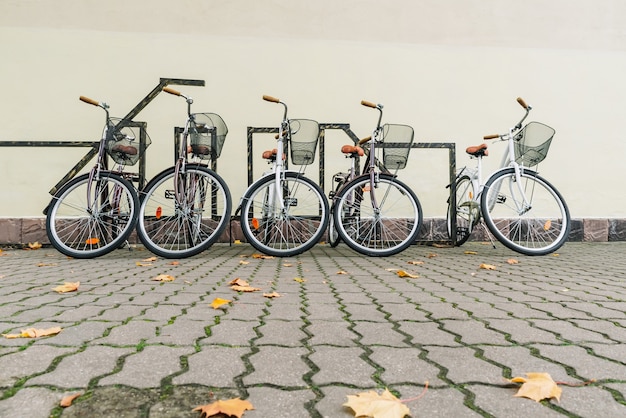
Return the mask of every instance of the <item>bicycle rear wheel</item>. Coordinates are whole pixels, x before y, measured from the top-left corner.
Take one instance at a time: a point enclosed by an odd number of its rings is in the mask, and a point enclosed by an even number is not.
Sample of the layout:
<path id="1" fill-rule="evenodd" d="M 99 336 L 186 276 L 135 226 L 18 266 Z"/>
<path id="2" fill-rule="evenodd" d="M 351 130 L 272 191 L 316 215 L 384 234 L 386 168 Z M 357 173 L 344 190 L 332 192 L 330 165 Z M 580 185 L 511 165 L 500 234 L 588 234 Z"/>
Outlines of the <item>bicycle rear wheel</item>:
<path id="1" fill-rule="evenodd" d="M 447 228 L 450 239 L 454 241 L 456 246 L 461 246 L 468 240 L 474 227 L 480 221 L 480 207 L 478 202 L 474 200 L 475 194 L 473 184 L 468 176 L 462 176 L 456 180 L 456 193 L 454 199 L 456 206 L 456 237 L 452 237 L 452 202 L 448 200 L 447 223 Z"/>
<path id="2" fill-rule="evenodd" d="M 329 217 L 328 236 L 329 245 L 333 248 L 337 246 L 341 241 L 341 237 L 340 237 L 336 227 L 335 228 L 334 216 L 332 215 L 335 209 L 331 209 L 331 216 Z"/>
<path id="3" fill-rule="evenodd" d="M 56 193 L 47 209 L 46 216 L 46 231 L 51 244 L 61 253 L 74 258 L 94 258 L 110 252 L 123 244 L 131 233 L 137 221 L 138 196 L 132 184 L 117 174 L 103 171 L 98 178 L 90 181 L 88 174 L 81 175 L 67 183 Z"/>
<path id="4" fill-rule="evenodd" d="M 185 258 L 198 254 L 217 241 L 224 230 L 230 217 L 232 202 L 229 189 L 223 179 L 213 171 L 201 165 L 191 164 L 186 166 L 185 172 L 180 174 L 177 182 L 174 166 L 159 174 L 148 183 L 142 192 L 137 232 L 142 243 L 154 254 L 166 258 Z"/>
<path id="5" fill-rule="evenodd" d="M 481 198 L 482 214 L 489 229 L 496 238 L 510 249 L 526 255 L 544 255 L 555 251 L 563 245 L 568 237 L 571 223 L 569 211 L 564 200 L 558 191 L 549 183 L 535 172 L 526 170 L 521 170 L 519 182 L 517 181 L 514 168 L 508 168 L 497 173 L 490 177 L 486 183 Z"/>
<path id="6" fill-rule="evenodd" d="M 422 225 L 422 210 L 418 199 L 411 189 L 391 175 L 381 173 L 379 181 L 374 190 L 374 195 L 379 209 L 375 210 L 370 191 L 370 182 L 369 175 L 361 176 L 348 183 L 338 194 L 333 215 L 336 228 L 343 241 L 356 251 L 369 256 L 387 256 L 399 253 L 405 249 L 415 241 Z"/>
<path id="7" fill-rule="evenodd" d="M 317 184 L 295 172 L 285 172 L 280 187 L 282 194 L 283 210 L 277 197 L 274 173 L 259 180 L 246 194 L 242 199 L 241 228 L 248 242 L 259 251 L 269 255 L 283 257 L 296 255 L 308 250 L 320 241 L 328 225 L 329 212 L 328 203 L 322 191 Z"/>

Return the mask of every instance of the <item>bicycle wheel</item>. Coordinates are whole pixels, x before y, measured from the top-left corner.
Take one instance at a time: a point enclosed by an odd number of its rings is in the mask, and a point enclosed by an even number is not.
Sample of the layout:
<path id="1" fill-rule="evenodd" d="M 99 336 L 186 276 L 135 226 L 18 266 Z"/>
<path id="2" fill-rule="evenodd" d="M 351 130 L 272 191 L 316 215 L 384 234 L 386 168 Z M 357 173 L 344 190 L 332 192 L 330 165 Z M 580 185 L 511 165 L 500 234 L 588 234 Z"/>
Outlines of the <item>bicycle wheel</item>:
<path id="1" fill-rule="evenodd" d="M 224 230 L 230 217 L 232 203 L 229 189 L 223 179 L 213 171 L 201 165 L 189 164 L 184 173 L 179 174 L 179 180 L 175 183 L 175 168 L 172 167 L 160 173 L 148 183 L 142 192 L 137 232 L 142 243 L 154 254 L 166 258 L 185 258 L 198 254 L 217 241 Z M 176 193 L 176 184 L 180 192 Z"/>
<path id="2" fill-rule="evenodd" d="M 516 179 L 514 168 L 508 168 L 491 176 L 486 183 L 481 198 L 482 214 L 489 229 L 496 238 L 510 249 L 526 255 L 543 255 L 553 252 L 563 245 L 568 238 L 570 227 L 570 215 L 566 203 L 558 191 L 549 183 L 535 172 L 526 170 L 521 171 L 519 183 Z"/>
<path id="3" fill-rule="evenodd" d="M 296 255 L 306 251 L 320 241 L 328 225 L 329 212 L 328 203 L 321 189 L 312 181 L 294 172 L 285 172 L 280 187 L 282 195 L 283 210 L 277 198 L 275 179 L 274 174 L 268 175 L 257 182 L 246 194 L 242 199 L 241 224 L 242 230 L 248 242 L 259 251 L 269 255 L 284 257 Z"/>
<path id="4" fill-rule="evenodd" d="M 480 205 L 474 200 L 475 194 L 473 184 L 468 176 L 462 176 L 456 180 L 456 192 L 454 201 L 456 205 L 456 237 L 452 237 L 452 204 L 448 199 L 447 224 L 447 228 L 450 239 L 454 241 L 456 246 L 461 246 L 468 240 L 474 227 L 480 220 Z"/>
<path id="5" fill-rule="evenodd" d="M 331 215 L 329 217 L 328 235 L 329 245 L 333 248 L 337 246 L 340 243 L 341 239 L 335 226 L 334 220 L 334 216 L 332 214 L 334 212 L 334 208 L 331 208 Z"/>
<path id="6" fill-rule="evenodd" d="M 73 258 L 94 258 L 108 253 L 122 245 L 131 233 L 137 221 L 138 196 L 132 184 L 117 174 L 103 171 L 98 178 L 90 181 L 88 174 L 81 175 L 67 183 L 56 193 L 47 209 L 46 216 L 46 231 L 51 244 L 62 253 Z"/>
<path id="7" fill-rule="evenodd" d="M 415 241 L 420 230 L 423 216 L 421 206 L 416 196 L 410 188 L 390 174 L 380 174 L 380 178 L 374 190 L 374 196 L 378 205 L 378 210 L 374 208 L 370 186 L 369 175 L 357 178 L 348 183 L 338 194 L 333 215 L 335 224 L 341 239 L 353 249 L 363 254 L 373 256 L 387 256 L 399 253 L 405 249 Z"/>

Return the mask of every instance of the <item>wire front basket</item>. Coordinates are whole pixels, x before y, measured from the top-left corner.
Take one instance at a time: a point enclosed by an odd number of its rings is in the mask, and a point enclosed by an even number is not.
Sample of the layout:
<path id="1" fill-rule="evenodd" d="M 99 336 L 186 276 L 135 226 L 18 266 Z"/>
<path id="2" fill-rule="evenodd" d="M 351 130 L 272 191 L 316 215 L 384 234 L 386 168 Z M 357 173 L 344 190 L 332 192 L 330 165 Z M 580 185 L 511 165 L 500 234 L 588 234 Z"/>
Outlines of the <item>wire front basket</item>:
<path id="1" fill-rule="evenodd" d="M 537 122 L 530 122 L 514 137 L 516 162 L 527 167 L 535 166 L 546 158 L 552 139 L 555 133 L 554 129 L 544 124 Z"/>
<path id="2" fill-rule="evenodd" d="M 145 124 L 117 118 L 110 118 L 108 123 L 105 147 L 107 153 L 116 163 L 126 165 L 133 165 L 137 163 L 147 147 L 152 143 L 145 129 Z"/>
<path id="3" fill-rule="evenodd" d="M 383 163 L 387 169 L 391 170 L 402 169 L 406 167 L 409 153 L 414 139 L 414 131 L 412 127 L 407 125 L 391 124 L 386 124 L 382 126 L 383 158 Z"/>
<path id="4" fill-rule="evenodd" d="M 192 115 L 192 121 L 189 128 L 191 152 L 196 156 L 202 159 L 216 159 L 220 156 L 228 130 L 224 121 L 219 115 L 212 113 L 197 113 Z"/>
<path id="5" fill-rule="evenodd" d="M 307 119 L 294 119 L 289 121 L 290 131 L 290 153 L 293 164 L 298 165 L 309 165 L 314 162 L 319 134 L 319 126 L 316 121 Z"/>

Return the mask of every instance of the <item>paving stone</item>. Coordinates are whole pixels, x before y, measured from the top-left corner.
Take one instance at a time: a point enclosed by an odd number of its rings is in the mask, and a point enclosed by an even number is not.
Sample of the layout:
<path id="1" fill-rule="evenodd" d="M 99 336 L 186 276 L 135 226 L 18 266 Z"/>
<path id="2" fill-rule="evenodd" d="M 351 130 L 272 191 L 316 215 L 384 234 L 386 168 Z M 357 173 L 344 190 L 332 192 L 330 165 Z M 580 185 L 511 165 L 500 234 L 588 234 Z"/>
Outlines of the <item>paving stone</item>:
<path id="1" fill-rule="evenodd" d="M 108 344 L 122 346 L 126 345 L 130 346 L 139 344 L 142 340 L 146 340 L 156 336 L 156 329 L 160 324 L 153 321 L 133 320 L 126 323 L 112 328 L 109 335 L 98 340 L 97 341 L 98 344 Z"/>
<path id="2" fill-rule="evenodd" d="M 253 404 L 254 410 L 245 411 L 245 418 L 263 418 L 270 417 L 283 418 L 304 417 L 311 416 L 306 405 L 316 398 L 312 390 L 297 390 L 285 391 L 272 388 L 255 387 L 248 390 L 249 396 L 248 400 Z"/>
<path id="3" fill-rule="evenodd" d="M 176 376 L 172 379 L 172 383 L 176 385 L 187 384 L 195 384 L 204 385 L 212 387 L 235 387 L 235 378 L 245 372 L 246 366 L 242 358 L 246 355 L 250 354 L 250 349 L 246 348 L 241 348 L 217 346 L 203 346 L 200 352 L 190 354 L 187 359 L 189 367 L 189 370 L 182 374 Z"/>
<path id="4" fill-rule="evenodd" d="M 572 368 L 578 376 L 585 380 L 589 380 L 594 379 L 598 380 L 605 379 L 626 380 L 626 366 L 587 353 L 586 348 L 571 345 L 561 346 L 555 346 L 540 344 L 534 344 L 533 347 L 537 348 L 541 356 L 549 358 L 551 360 Z"/>
<path id="5" fill-rule="evenodd" d="M 501 333 L 488 329 L 483 322 L 467 320 L 442 320 L 443 329 L 459 336 L 462 343 L 470 345 L 491 344 L 508 344 L 503 333 Z"/>
<path id="6" fill-rule="evenodd" d="M 62 326 L 62 331 L 53 338 L 41 339 L 34 342 L 34 345 L 46 345 L 69 346 L 79 347 L 84 344 L 100 338 L 105 334 L 107 330 L 114 326 L 119 325 L 119 323 L 105 322 L 99 321 L 86 321 L 70 326 Z"/>
<path id="7" fill-rule="evenodd" d="M 207 336 L 206 328 L 209 324 L 203 321 L 188 320 L 184 318 L 177 318 L 173 323 L 162 326 L 158 329 L 159 335 L 145 341 L 149 344 L 161 344 L 181 346 L 194 346 L 198 340 L 206 338 Z"/>
<path id="8" fill-rule="evenodd" d="M 45 372 L 52 364 L 57 357 L 76 351 L 76 348 L 63 348 L 43 345 L 41 346 L 33 346 L 21 351 L 14 351 L 0 356 L 0 387 L 9 387 L 22 378 Z M 2 353 L 7 349 L 3 349 Z"/>
<path id="9" fill-rule="evenodd" d="M 438 377 L 441 370 L 428 362 L 419 358 L 422 353 L 419 349 L 413 348 L 377 347 L 371 347 L 372 353 L 369 357 L 374 362 L 384 369 L 381 378 L 388 387 L 396 387 L 400 384 L 415 383 L 423 383 L 428 381 L 431 386 L 437 386 L 445 384 Z"/>
<path id="10" fill-rule="evenodd" d="M 326 345 L 352 347 L 357 345 L 356 341 L 358 340 L 359 336 L 349 328 L 353 325 L 347 322 L 346 322 L 329 321 L 325 323 L 313 323 L 305 329 L 312 335 L 308 342 L 311 346 L 322 345 Z"/>
<path id="11" fill-rule="evenodd" d="M 247 385 L 269 384 L 290 387 L 307 387 L 302 377 L 311 371 L 310 367 L 304 362 L 303 357 L 309 354 L 305 348 L 288 348 L 272 346 L 259 347 L 259 351 L 251 355 L 249 359 L 254 371 L 248 375 L 243 377 L 243 382 Z"/>
<path id="12" fill-rule="evenodd" d="M 476 351 L 465 347 L 456 347 L 452 348 L 444 347 L 427 347 L 427 358 L 435 363 L 440 367 L 446 369 L 445 377 L 457 384 L 472 382 L 481 382 L 491 384 L 498 384 L 502 383 L 503 375 L 503 370 L 485 360 L 476 357 Z"/>
<path id="13" fill-rule="evenodd" d="M 84 351 L 63 357 L 60 362 L 53 371 L 36 377 L 28 381 L 26 385 L 55 385 L 67 388 L 82 388 L 87 387 L 91 379 L 113 372 L 119 358 L 135 351 L 127 348 L 117 348 L 102 346 L 87 347 Z"/>
<path id="14" fill-rule="evenodd" d="M 188 356 L 195 351 L 191 348 L 175 348 L 163 346 L 147 346 L 140 352 L 126 357 L 121 371 L 101 379 L 98 383 L 100 385 L 112 385 L 114 384 L 125 385 L 138 388 L 151 388 L 160 387 L 162 379 L 180 371 L 181 369 L 181 356 Z"/>
<path id="15" fill-rule="evenodd" d="M 458 346 L 461 344 L 455 341 L 455 335 L 440 329 L 438 324 L 433 322 L 425 322 L 399 321 L 400 331 L 411 336 L 413 338 L 409 341 L 413 344 L 417 344 L 427 346 L 433 345 L 440 346 Z"/>
<path id="16" fill-rule="evenodd" d="M 221 344 L 235 346 L 248 346 L 251 340 L 258 336 L 255 330 L 260 324 L 258 321 L 247 321 L 224 319 L 210 328 L 210 336 L 200 341 L 201 345 L 210 344 Z"/>
<path id="17" fill-rule="evenodd" d="M 302 341 L 308 339 L 308 335 L 301 329 L 305 326 L 304 321 L 302 321 L 267 320 L 263 325 L 257 328 L 257 332 L 263 335 L 255 341 L 255 344 L 259 346 L 266 345 L 274 345 L 298 347 L 302 345 Z"/>
<path id="18" fill-rule="evenodd" d="M 49 418 L 50 412 L 58 403 L 62 398 L 62 394 L 54 392 L 45 388 L 23 388 L 14 395 L 6 399 L 0 400 L 0 416 L 7 417 Z"/>
<path id="19" fill-rule="evenodd" d="M 408 337 L 393 329 L 395 328 L 393 323 L 383 323 L 364 321 L 355 321 L 355 326 L 352 328 L 354 332 L 360 334 L 361 336 L 359 343 L 367 346 L 376 345 L 380 345 L 400 347 L 406 347 L 409 345 L 404 341 Z"/>
<path id="20" fill-rule="evenodd" d="M 554 418 L 558 417 L 563 418 L 562 414 L 541 403 L 526 398 L 514 397 L 517 390 L 516 388 L 510 388 L 493 386 L 473 385 L 467 385 L 466 389 L 475 395 L 474 405 L 492 416 L 499 417 L 531 417 Z M 550 401 L 556 403 L 556 400 Z"/>
<path id="21" fill-rule="evenodd" d="M 308 357 L 320 369 L 312 378 L 313 382 L 319 385 L 338 384 L 343 384 L 352 385 L 360 387 L 369 387 L 376 382 L 371 378 L 376 369 L 361 357 L 365 355 L 363 349 L 350 347 L 342 348 L 335 347 L 317 346 L 315 352 Z"/>
<path id="22" fill-rule="evenodd" d="M 489 321 L 489 327 L 504 333 L 508 334 L 511 341 L 519 344 L 536 343 L 547 343 L 560 344 L 561 342 L 554 333 L 535 327 L 530 323 L 525 320 L 512 318 L 507 320 L 491 319 Z"/>

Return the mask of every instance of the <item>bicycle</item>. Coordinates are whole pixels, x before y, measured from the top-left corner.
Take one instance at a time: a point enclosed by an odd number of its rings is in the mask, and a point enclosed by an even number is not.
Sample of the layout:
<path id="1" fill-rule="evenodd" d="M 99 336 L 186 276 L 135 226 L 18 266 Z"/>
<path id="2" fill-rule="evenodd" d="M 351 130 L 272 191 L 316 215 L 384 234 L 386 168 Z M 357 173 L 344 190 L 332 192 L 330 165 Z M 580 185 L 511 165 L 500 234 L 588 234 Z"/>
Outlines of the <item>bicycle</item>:
<path id="1" fill-rule="evenodd" d="M 416 195 L 409 187 L 397 178 L 397 171 L 406 167 L 409 153 L 413 140 L 413 128 L 407 125 L 387 124 L 381 126 L 384 105 L 362 101 L 361 105 L 379 110 L 378 122 L 371 136 L 360 141 L 358 145 L 369 144 L 368 156 L 363 173 L 347 182 L 335 193 L 331 210 L 335 227 L 341 240 L 357 252 L 371 256 L 387 256 L 399 253 L 415 242 L 423 221 L 422 208 Z M 377 155 L 378 149 L 382 149 L 382 164 Z"/>
<path id="2" fill-rule="evenodd" d="M 333 182 L 336 184 L 334 190 L 329 191 L 329 199 L 332 201 L 342 187 L 360 174 L 359 158 L 365 155 L 363 149 L 358 145 L 351 145 L 350 144 L 342 146 L 341 151 L 345 158 L 350 158 L 350 166 L 347 172 L 340 172 L 333 175 Z M 334 224 L 333 208 L 331 205 L 331 215 L 329 220 L 328 235 L 329 245 L 334 248 L 341 242 L 341 239 Z"/>
<path id="3" fill-rule="evenodd" d="M 57 191 L 44 211 L 46 215 L 46 231 L 51 244 L 61 253 L 74 258 L 92 258 L 104 255 L 126 243 L 137 222 L 139 202 L 137 191 L 129 179 L 133 174 L 124 172 L 124 166 L 135 164 L 151 142 L 142 127 L 139 135 L 144 135 L 145 142 L 141 142 L 130 121 L 110 118 L 107 104 L 80 95 L 80 101 L 103 109 L 106 115 L 104 129 L 98 147 L 96 163 L 88 173 L 76 177 L 65 184 Z M 117 165 L 115 169 L 108 170 L 107 154 Z"/>
<path id="4" fill-rule="evenodd" d="M 304 176 L 305 167 L 313 163 L 319 135 L 319 126 L 317 122 L 309 119 L 288 119 L 288 109 L 285 103 L 276 98 L 264 95 L 262 100 L 283 105 L 284 111 L 283 118 L 276 137 L 277 147 L 273 150 L 264 152 L 263 157 L 271 165 L 271 169 L 249 186 L 242 198 L 238 209 L 242 231 L 246 239 L 253 247 L 267 255 L 285 257 L 296 255 L 308 250 L 321 240 L 328 224 L 329 214 L 328 203 L 321 189 L 316 183 Z M 287 152 L 290 156 L 292 163 L 301 167 L 297 171 L 288 169 Z"/>
<path id="5" fill-rule="evenodd" d="M 164 258 L 185 258 L 199 254 L 217 241 L 224 230 L 230 217 L 232 202 L 229 188 L 223 179 L 214 171 L 208 168 L 202 160 L 217 159 L 220 155 L 228 130 L 222 118 L 214 113 L 191 113 L 193 99 L 172 88 L 164 87 L 164 92 L 184 98 L 187 104 L 187 119 L 178 146 L 175 165 L 164 170 L 151 179 L 141 192 L 137 230 L 140 241 L 153 253 Z"/>
<path id="6" fill-rule="evenodd" d="M 458 171 L 454 186 L 454 203 L 449 200 L 447 217 L 448 233 L 456 245 L 461 245 L 468 240 L 473 229 L 483 218 L 489 231 L 506 247 L 525 255 L 544 255 L 555 251 L 563 245 L 568 238 L 571 220 L 568 208 L 561 194 L 546 180 L 530 167 L 536 166 L 546 158 L 555 130 L 548 126 L 538 122 L 530 122 L 522 126 L 532 109 L 521 97 L 516 100 L 525 110 L 525 114 L 519 122 L 506 133 L 485 136 L 484 140 L 497 139 L 507 143 L 499 168 L 484 181 L 482 175 L 482 159 L 488 155 L 487 144 L 468 147 L 466 151 L 472 159 L 476 159 L 477 163 L 475 168 L 464 167 Z M 452 219 L 456 219 L 456 231 L 452 230 Z"/>

